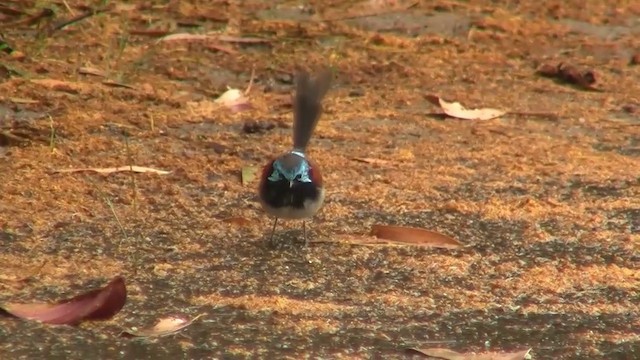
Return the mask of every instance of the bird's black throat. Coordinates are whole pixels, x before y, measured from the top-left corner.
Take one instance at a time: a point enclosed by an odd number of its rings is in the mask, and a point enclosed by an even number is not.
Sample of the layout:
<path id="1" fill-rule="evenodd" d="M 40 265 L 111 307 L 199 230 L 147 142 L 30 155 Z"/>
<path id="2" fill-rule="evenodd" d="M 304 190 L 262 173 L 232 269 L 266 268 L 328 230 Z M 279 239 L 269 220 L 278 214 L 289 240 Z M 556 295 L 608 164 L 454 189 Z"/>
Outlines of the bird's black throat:
<path id="1" fill-rule="evenodd" d="M 277 181 L 264 181 L 260 190 L 260 195 L 263 201 L 268 205 L 274 208 L 279 208 L 290 207 L 296 209 L 305 209 L 305 202 L 318 200 L 320 196 L 320 190 L 313 182 L 304 182 L 294 181 L 293 186 L 290 186 L 290 182 L 285 179 Z"/>

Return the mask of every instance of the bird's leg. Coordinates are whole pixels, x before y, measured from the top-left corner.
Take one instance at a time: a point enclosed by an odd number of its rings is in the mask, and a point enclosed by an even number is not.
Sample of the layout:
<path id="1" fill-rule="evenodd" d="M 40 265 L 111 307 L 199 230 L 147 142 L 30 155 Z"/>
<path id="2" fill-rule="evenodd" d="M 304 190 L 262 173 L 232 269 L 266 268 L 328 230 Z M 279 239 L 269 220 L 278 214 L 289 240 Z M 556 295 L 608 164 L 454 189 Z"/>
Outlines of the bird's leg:
<path id="1" fill-rule="evenodd" d="M 272 231 L 269 242 L 273 245 L 273 239 L 275 232 L 275 231 L 277 224 L 278 220 L 277 216 L 274 221 L 273 228 L 272 226 Z"/>

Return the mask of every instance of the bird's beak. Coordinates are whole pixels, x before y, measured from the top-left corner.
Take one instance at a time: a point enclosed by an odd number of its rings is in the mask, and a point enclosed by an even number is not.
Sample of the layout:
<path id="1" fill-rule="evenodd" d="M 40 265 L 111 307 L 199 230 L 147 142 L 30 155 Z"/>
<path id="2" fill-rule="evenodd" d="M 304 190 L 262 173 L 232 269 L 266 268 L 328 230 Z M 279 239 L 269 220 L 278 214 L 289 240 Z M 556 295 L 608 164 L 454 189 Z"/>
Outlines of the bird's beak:
<path id="1" fill-rule="evenodd" d="M 290 188 L 292 188 L 294 183 L 294 181 L 290 181 L 289 184 L 290 182 Z"/>

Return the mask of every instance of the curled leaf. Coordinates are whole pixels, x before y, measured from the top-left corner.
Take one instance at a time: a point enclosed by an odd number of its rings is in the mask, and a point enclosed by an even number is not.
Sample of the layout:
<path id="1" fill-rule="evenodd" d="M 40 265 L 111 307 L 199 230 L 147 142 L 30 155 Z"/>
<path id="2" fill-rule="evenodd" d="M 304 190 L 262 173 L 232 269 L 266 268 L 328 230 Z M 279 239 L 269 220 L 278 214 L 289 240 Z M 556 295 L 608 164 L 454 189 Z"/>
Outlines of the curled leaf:
<path id="1" fill-rule="evenodd" d="M 130 329 L 121 333 L 121 337 L 160 337 L 172 335 L 177 333 L 189 326 L 196 320 L 205 314 L 201 314 L 191 319 L 189 319 L 182 315 L 177 315 L 166 317 L 161 319 L 152 327 L 138 330 L 136 329 Z"/>
<path id="2" fill-rule="evenodd" d="M 384 225 L 373 225 L 371 234 L 377 238 L 386 240 L 392 243 L 422 246 L 427 247 L 448 248 L 450 249 L 462 247 L 462 244 L 456 240 L 448 236 L 436 232 L 418 228 Z"/>
<path id="3" fill-rule="evenodd" d="M 408 354 L 421 355 L 426 359 L 452 360 L 527 360 L 532 358 L 530 354 L 531 349 L 524 350 L 516 352 L 504 353 L 489 352 L 485 353 L 459 353 L 455 351 L 444 348 L 434 348 L 420 349 L 413 348 L 405 350 Z"/>
<path id="4" fill-rule="evenodd" d="M 489 108 L 471 109 L 467 109 L 458 102 L 448 102 L 436 95 L 428 95 L 424 97 L 430 102 L 438 106 L 443 110 L 445 114 L 456 118 L 470 120 L 488 120 L 499 117 L 507 113 L 508 112 L 502 110 Z"/>
<path id="5" fill-rule="evenodd" d="M 90 67 L 81 67 L 77 70 L 79 74 L 96 76 L 99 77 L 106 77 L 107 75 L 108 74 L 104 71 L 96 68 Z"/>
<path id="6" fill-rule="evenodd" d="M 568 84 L 574 85 L 584 90 L 599 91 L 595 86 L 596 80 L 596 75 L 594 70 L 588 69 L 579 69 L 571 64 L 560 62 L 559 64 L 555 65 L 547 63 L 541 65 L 536 71 L 537 74 L 549 78 L 554 78 Z"/>
<path id="7" fill-rule="evenodd" d="M 23 319 L 34 320 L 49 324 L 64 325 L 76 325 L 83 321 L 90 320 L 105 320 L 111 318 L 120 311 L 125 304 L 127 295 L 126 292 L 125 281 L 123 277 L 118 276 L 102 288 L 93 290 L 69 299 L 66 299 L 54 304 L 40 303 L 9 303 L 3 304 L 0 308 L 10 315 Z"/>
<path id="8" fill-rule="evenodd" d="M 215 100 L 215 102 L 223 105 L 228 108 L 233 112 L 239 112 L 251 109 L 253 108 L 248 99 L 242 91 L 238 89 L 232 88 L 228 90 Z"/>

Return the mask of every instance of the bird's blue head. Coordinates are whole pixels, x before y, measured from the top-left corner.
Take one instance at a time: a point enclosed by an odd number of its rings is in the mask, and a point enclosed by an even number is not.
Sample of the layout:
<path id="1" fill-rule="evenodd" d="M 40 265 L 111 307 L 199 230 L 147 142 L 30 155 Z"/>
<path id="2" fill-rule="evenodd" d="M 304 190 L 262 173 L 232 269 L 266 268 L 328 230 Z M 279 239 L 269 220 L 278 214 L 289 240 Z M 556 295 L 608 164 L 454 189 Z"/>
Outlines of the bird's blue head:
<path id="1" fill-rule="evenodd" d="M 272 167 L 272 171 L 267 179 L 272 182 L 276 182 L 284 180 L 288 181 L 291 188 L 296 182 L 307 183 L 312 183 L 311 172 L 311 167 L 303 152 L 295 151 L 295 150 L 283 155 L 274 161 Z"/>

